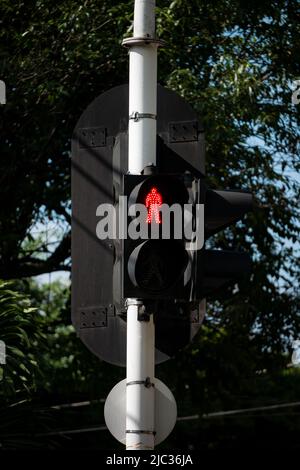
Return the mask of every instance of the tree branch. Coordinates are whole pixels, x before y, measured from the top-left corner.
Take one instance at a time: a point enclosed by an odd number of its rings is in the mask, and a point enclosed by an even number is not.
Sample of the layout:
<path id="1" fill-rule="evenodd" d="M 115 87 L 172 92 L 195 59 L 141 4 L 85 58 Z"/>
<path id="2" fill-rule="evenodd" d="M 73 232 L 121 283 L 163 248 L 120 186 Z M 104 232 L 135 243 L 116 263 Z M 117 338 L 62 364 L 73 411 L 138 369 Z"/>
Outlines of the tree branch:
<path id="1" fill-rule="evenodd" d="M 70 267 L 62 263 L 71 255 L 71 234 L 69 231 L 64 237 L 59 245 L 53 253 L 45 260 L 27 257 L 18 259 L 9 264 L 4 263 L 0 265 L 0 278 L 5 279 L 12 279 L 29 277 L 61 270 L 70 271 Z"/>

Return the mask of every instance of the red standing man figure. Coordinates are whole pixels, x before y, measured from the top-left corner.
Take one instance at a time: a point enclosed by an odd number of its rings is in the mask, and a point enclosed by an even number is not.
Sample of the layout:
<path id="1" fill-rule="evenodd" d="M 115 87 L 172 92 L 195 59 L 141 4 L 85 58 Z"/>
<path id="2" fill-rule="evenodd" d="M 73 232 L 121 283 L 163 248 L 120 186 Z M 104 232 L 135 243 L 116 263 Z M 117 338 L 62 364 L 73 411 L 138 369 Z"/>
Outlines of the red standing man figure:
<path id="1" fill-rule="evenodd" d="M 146 222 L 151 223 L 153 219 L 157 224 L 161 224 L 161 215 L 159 209 L 159 208 L 162 204 L 162 197 L 160 193 L 158 192 L 157 188 L 153 187 L 148 194 L 146 198 L 146 207 L 148 210 L 147 218 Z"/>

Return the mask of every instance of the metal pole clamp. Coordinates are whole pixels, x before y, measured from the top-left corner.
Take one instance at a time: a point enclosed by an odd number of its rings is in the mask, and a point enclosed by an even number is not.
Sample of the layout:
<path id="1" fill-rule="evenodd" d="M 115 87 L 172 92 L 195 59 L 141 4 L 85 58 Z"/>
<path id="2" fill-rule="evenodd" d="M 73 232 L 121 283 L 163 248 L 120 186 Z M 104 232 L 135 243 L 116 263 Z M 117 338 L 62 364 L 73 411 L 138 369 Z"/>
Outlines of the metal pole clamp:
<path id="1" fill-rule="evenodd" d="M 136 111 L 133 111 L 129 117 L 130 120 L 135 120 L 133 121 L 137 122 L 141 119 L 145 118 L 154 119 L 155 119 L 156 121 L 157 117 L 155 114 L 147 113 L 140 113 Z"/>

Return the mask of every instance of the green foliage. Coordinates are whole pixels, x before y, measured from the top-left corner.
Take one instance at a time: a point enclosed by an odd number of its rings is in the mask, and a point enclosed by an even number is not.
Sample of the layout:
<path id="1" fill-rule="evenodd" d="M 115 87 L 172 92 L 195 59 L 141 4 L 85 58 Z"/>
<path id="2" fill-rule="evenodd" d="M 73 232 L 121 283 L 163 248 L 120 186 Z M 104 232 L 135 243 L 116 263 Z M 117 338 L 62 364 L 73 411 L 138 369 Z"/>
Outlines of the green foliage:
<path id="1" fill-rule="evenodd" d="M 65 282 L 57 281 L 40 284 L 32 280 L 22 281 L 22 288 L 31 298 L 32 305 L 39 311 L 41 330 L 47 341 L 40 345 L 39 367 L 40 373 L 37 384 L 38 391 L 49 397 L 49 401 L 70 402 L 70 391 L 72 391 L 72 400 L 80 400 L 87 396 L 91 399 L 95 399 L 106 396 L 115 383 L 123 378 L 123 369 L 114 368 L 102 362 L 90 353 L 78 338 L 71 323 L 70 314 L 70 288 Z"/>
<path id="2" fill-rule="evenodd" d="M 6 363 L 2 365 L 2 379 L 0 382 L 0 402 L 7 401 L 13 402 L 18 397 L 29 397 L 36 388 L 36 383 L 39 372 L 38 363 L 39 351 L 45 339 L 41 329 L 41 323 L 37 309 L 33 308 L 28 297 L 17 291 L 13 283 L 9 282 L 0 281 L 0 322 L 1 340 L 5 343 L 6 349 Z"/>

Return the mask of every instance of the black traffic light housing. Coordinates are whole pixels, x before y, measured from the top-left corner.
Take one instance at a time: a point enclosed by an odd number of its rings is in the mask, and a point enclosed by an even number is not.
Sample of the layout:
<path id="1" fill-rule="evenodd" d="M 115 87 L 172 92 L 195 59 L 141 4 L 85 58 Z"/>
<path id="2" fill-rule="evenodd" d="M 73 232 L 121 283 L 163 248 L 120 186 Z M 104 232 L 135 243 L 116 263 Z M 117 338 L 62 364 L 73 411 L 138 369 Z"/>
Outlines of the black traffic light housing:
<path id="1" fill-rule="evenodd" d="M 248 253 L 234 251 L 205 249 L 205 246 L 198 258 L 198 277 L 196 281 L 198 298 L 208 297 L 213 298 L 216 293 L 222 288 L 233 282 L 243 278 L 251 272 L 251 260 Z M 204 199 L 204 222 L 205 240 L 228 227 L 242 218 L 248 212 L 252 210 L 253 202 L 253 195 L 248 191 L 213 190 L 206 187 Z"/>
<path id="2" fill-rule="evenodd" d="M 82 114 L 74 130 L 72 141 L 72 321 L 79 337 L 92 352 L 100 358 L 113 364 L 126 365 L 126 309 L 125 300 L 127 295 L 149 297 L 146 301 L 157 306 L 156 325 L 156 363 L 163 362 L 191 341 L 201 324 L 203 317 L 200 313 L 200 300 L 209 295 L 213 297 L 218 289 L 249 271 L 250 263 L 248 254 L 206 249 L 202 246 L 199 250 L 187 250 L 186 241 L 170 239 L 167 250 L 158 249 L 157 253 L 171 261 L 170 268 L 175 258 L 168 253 L 175 253 L 174 241 L 185 247 L 189 260 L 190 273 L 185 271 L 188 281 L 176 274 L 172 282 L 159 291 L 145 293 L 145 282 L 133 284 L 128 273 L 128 261 L 124 261 L 141 244 L 137 241 L 124 246 L 123 239 L 99 240 L 96 234 L 96 227 L 98 222 L 97 209 L 100 204 L 110 203 L 118 208 L 120 197 L 131 188 L 130 179 L 141 178 L 140 182 L 151 175 L 128 175 L 128 86 L 124 85 L 109 90 L 94 100 Z M 205 178 L 205 156 L 203 127 L 191 107 L 180 97 L 173 92 L 158 85 L 157 118 L 157 148 L 156 175 L 167 179 L 184 178 L 184 185 L 189 194 L 189 200 L 194 208 L 197 203 L 204 204 L 205 239 L 241 218 L 251 205 L 251 196 L 240 197 L 241 192 L 216 191 L 206 187 Z M 140 250 L 146 257 L 149 244 Z M 137 269 L 137 278 L 145 271 Z M 167 241 L 158 239 L 158 246 Z M 181 264 L 185 266 L 185 254 Z M 138 186 L 137 180 L 131 187 Z"/>
<path id="3" fill-rule="evenodd" d="M 124 175 L 124 194 L 127 199 L 127 227 L 138 225 L 139 231 L 143 233 L 144 237 L 132 239 L 129 232 L 123 243 L 123 298 L 189 300 L 188 286 L 190 282 L 191 270 L 190 265 L 192 261 L 189 252 L 185 249 L 184 226 L 184 206 L 189 203 L 192 189 L 192 179 L 190 174 L 155 174 L 155 167 L 150 169 L 154 174 L 142 175 Z M 144 213 L 140 214 L 138 223 L 131 210 L 138 204 L 142 205 Z"/>

